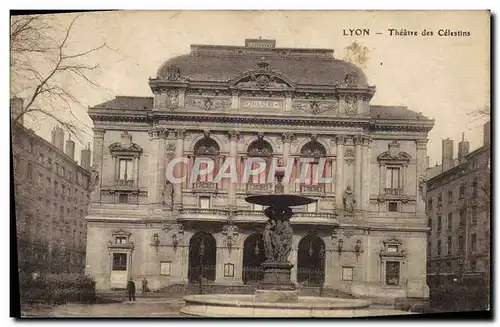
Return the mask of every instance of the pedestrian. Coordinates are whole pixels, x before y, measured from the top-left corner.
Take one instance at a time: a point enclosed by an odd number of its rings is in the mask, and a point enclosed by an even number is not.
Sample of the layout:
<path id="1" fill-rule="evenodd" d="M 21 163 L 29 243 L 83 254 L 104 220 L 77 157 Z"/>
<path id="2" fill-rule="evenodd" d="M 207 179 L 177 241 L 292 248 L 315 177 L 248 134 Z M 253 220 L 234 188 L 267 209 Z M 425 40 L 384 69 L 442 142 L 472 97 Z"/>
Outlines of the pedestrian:
<path id="1" fill-rule="evenodd" d="M 136 293 L 135 285 L 134 281 L 131 279 L 130 278 L 127 284 L 127 289 L 129 300 L 130 301 L 135 301 L 135 291 Z"/>
<path id="2" fill-rule="evenodd" d="M 142 293 L 145 294 L 148 292 L 148 282 L 146 278 L 144 277 L 142 281 Z"/>

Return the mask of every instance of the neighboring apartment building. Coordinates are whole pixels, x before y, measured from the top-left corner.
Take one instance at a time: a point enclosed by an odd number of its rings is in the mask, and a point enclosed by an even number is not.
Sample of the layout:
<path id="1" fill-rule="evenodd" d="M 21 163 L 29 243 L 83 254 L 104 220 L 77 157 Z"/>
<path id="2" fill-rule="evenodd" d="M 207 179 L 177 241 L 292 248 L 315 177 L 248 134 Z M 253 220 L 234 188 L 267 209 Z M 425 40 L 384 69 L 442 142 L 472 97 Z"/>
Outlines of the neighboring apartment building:
<path id="1" fill-rule="evenodd" d="M 469 142 L 462 139 L 458 147 L 458 158 L 454 159 L 453 150 L 453 140 L 443 140 L 442 147 L 442 165 L 428 169 L 429 177 L 427 183 L 427 205 L 428 223 L 431 230 L 429 234 L 427 250 L 429 283 L 437 287 L 444 281 L 461 281 L 465 278 L 475 278 L 476 280 L 489 282 L 490 274 L 490 246 L 491 242 L 490 231 L 491 222 L 490 163 L 491 150 L 490 145 L 490 122 L 484 124 L 484 145 L 469 154 Z"/>
<path id="2" fill-rule="evenodd" d="M 74 159 L 75 143 L 71 140 L 64 141 L 64 131 L 60 128 L 55 128 L 52 133 L 52 144 L 17 122 L 12 128 L 12 142 L 13 176 L 15 203 L 15 216 L 17 236 L 18 263 L 20 271 L 31 272 L 50 272 L 54 273 L 67 272 L 83 273 L 85 265 L 86 233 L 86 222 L 84 218 L 87 214 L 89 201 L 90 161 L 90 148 L 81 151 L 81 167 Z M 65 153 L 63 149 L 64 143 L 66 147 Z"/>
<path id="3" fill-rule="evenodd" d="M 202 275 L 208 282 L 225 285 L 253 284 L 263 277 L 258 271 L 265 257 L 262 234 L 267 219 L 259 206 L 251 205 L 243 200 L 250 194 L 273 194 L 276 181 L 267 175 L 269 167 L 262 173 L 245 180 L 241 178 L 250 159 L 292 161 L 292 177 L 306 164 L 309 174 L 301 183 L 285 185 L 285 193 L 301 194 L 315 198 L 314 204 L 294 209 L 298 214 L 291 219 L 294 232 L 292 250 L 289 260 L 293 263 L 292 280 L 298 284 L 320 286 L 365 296 L 427 298 L 425 246 L 427 235 L 424 194 L 419 193 L 419 181 L 425 176 L 427 134 L 434 125 L 433 121 L 404 107 L 369 105 L 376 88 L 368 85 L 365 74 L 355 65 L 334 58 L 331 49 L 275 48 L 275 40 L 247 40 L 245 46 L 191 45 L 191 53 L 167 60 L 159 69 L 156 78 L 148 80 L 155 97 L 135 97 L 121 96 L 90 108 L 88 112 L 94 123 L 93 162 L 101 177 L 93 193 L 88 220 L 87 273 L 96 279 L 98 289 L 124 288 L 128 277 L 139 281 L 146 276 L 152 289 L 198 281 Z M 166 178 L 169 164 L 179 157 L 188 158 L 185 165 L 174 165 L 176 177 L 190 176 L 197 158 L 214 159 L 217 173 L 227 158 L 236 158 L 238 183 L 230 183 L 228 179 L 216 180 L 216 173 L 202 176 L 192 182 L 170 183 Z M 327 182 L 316 181 L 313 177 L 318 171 L 331 180 Z"/>

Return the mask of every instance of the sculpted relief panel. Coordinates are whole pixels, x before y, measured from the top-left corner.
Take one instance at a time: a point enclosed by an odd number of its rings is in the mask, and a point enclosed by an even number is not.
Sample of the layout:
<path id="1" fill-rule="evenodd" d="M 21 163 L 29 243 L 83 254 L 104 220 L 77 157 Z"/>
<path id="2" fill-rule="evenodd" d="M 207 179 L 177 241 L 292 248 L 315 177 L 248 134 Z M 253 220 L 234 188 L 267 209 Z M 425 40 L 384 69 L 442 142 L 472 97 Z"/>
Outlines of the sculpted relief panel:
<path id="1" fill-rule="evenodd" d="M 191 96 L 187 96 L 185 103 L 186 110 L 203 110 L 207 111 L 218 110 L 222 110 L 227 109 L 231 107 L 231 99 L 225 97 Z"/>
<path id="2" fill-rule="evenodd" d="M 313 101 L 303 100 L 294 100 L 292 106 L 294 112 L 301 113 L 305 113 L 315 115 L 326 114 L 330 115 L 338 113 L 338 101 L 319 101 L 311 100 Z"/>

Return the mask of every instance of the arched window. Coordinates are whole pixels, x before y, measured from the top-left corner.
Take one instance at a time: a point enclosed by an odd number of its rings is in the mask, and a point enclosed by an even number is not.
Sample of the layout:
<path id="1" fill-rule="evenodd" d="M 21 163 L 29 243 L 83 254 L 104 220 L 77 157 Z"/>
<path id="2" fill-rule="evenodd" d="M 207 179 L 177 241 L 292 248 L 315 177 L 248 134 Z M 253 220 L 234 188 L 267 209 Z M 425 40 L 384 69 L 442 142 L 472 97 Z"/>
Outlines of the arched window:
<path id="1" fill-rule="evenodd" d="M 262 170 L 260 174 L 254 175 L 249 176 L 249 184 L 271 184 L 272 180 L 267 181 L 267 179 L 271 164 L 273 152 L 271 145 L 266 141 L 262 139 L 258 140 L 253 142 L 249 146 L 247 151 L 248 159 L 246 160 L 251 160 L 251 166 L 247 167 L 253 170 Z M 264 170 L 263 165 L 266 165 Z"/>
<path id="2" fill-rule="evenodd" d="M 199 163 L 199 169 L 196 178 L 196 182 L 212 182 L 214 177 L 214 172 L 218 172 L 217 171 L 219 156 L 220 149 L 216 141 L 208 137 L 204 137 L 195 144 L 194 149 L 194 164 Z M 208 174 L 204 173 L 209 166 L 210 161 L 213 163 L 213 169 L 208 172 Z"/>
<path id="3" fill-rule="evenodd" d="M 324 183 L 319 182 L 323 179 L 327 177 L 328 167 L 326 161 L 320 160 L 326 158 L 326 151 L 323 145 L 316 141 L 311 141 L 304 145 L 301 150 L 301 158 L 308 159 L 301 162 L 298 167 L 298 173 L 301 180 L 301 191 L 306 192 L 325 192 Z M 303 176 L 304 171 L 307 173 Z"/>

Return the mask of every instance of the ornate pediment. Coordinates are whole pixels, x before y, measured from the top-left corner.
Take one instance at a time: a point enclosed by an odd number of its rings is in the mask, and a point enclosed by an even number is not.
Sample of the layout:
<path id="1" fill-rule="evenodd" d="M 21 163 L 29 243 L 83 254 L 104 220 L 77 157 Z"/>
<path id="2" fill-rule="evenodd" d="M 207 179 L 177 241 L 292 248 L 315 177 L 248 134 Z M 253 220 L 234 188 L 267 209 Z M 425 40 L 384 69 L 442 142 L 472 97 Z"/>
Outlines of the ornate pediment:
<path id="1" fill-rule="evenodd" d="M 377 157 L 378 162 L 401 164 L 406 164 L 411 160 L 411 156 L 407 153 L 403 151 L 399 151 L 400 147 L 400 144 L 395 140 L 389 144 L 389 151 L 384 152 Z"/>
<path id="2" fill-rule="evenodd" d="M 130 237 L 131 233 L 127 232 L 126 231 L 122 229 L 117 229 L 119 230 L 114 230 L 112 233 L 113 238 L 118 237 L 126 237 L 128 239 Z"/>
<path id="3" fill-rule="evenodd" d="M 270 68 L 270 63 L 263 57 L 257 61 L 255 69 L 246 72 L 231 81 L 229 85 L 240 88 L 263 89 L 284 89 L 293 88 L 293 83 L 284 76 L 279 72 L 275 70 Z"/>
<path id="4" fill-rule="evenodd" d="M 132 155 L 139 155 L 142 153 L 143 149 L 138 145 L 134 143 L 126 144 L 121 143 L 119 142 L 115 142 L 109 146 L 109 150 L 111 154 Z"/>

